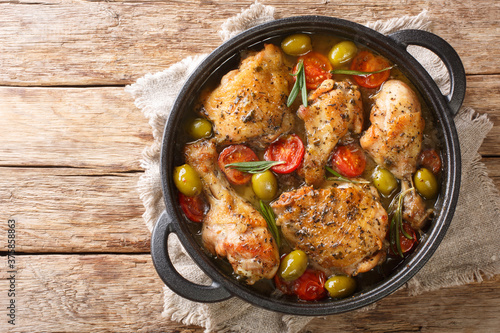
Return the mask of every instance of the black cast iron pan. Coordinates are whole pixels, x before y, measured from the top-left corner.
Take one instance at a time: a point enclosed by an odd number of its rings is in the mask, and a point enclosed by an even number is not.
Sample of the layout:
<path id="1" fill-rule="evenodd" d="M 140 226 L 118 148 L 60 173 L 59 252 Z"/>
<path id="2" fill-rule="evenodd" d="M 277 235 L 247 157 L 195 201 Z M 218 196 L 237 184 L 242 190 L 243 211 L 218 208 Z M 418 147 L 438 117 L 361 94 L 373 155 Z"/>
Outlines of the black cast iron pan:
<path id="1" fill-rule="evenodd" d="M 161 156 L 162 186 L 166 208 L 154 228 L 151 244 L 152 257 L 156 270 L 166 285 L 179 295 L 191 300 L 201 302 L 218 302 L 233 296 L 239 297 L 253 304 L 270 310 L 297 315 L 327 315 L 353 310 L 370 304 L 394 292 L 419 271 L 432 255 L 443 238 L 452 219 L 460 188 L 460 158 L 459 143 L 453 119 L 462 104 L 465 93 L 465 72 L 459 56 L 447 42 L 432 33 L 418 30 L 404 30 L 386 36 L 359 24 L 336 18 L 320 16 L 302 16 L 282 19 L 263 24 L 248 30 L 226 42 L 210 54 L 191 75 L 178 96 L 165 126 Z M 220 70 L 223 74 L 236 67 L 239 60 L 239 52 L 265 40 L 289 35 L 297 32 L 328 33 L 365 45 L 389 59 L 410 79 L 432 111 L 442 144 L 443 160 L 443 176 L 441 182 L 441 193 L 437 203 L 438 210 L 425 237 L 415 252 L 386 279 L 348 298 L 338 301 L 330 300 L 306 303 L 275 298 L 261 294 L 223 273 L 219 267 L 213 263 L 195 240 L 183 218 L 176 199 L 176 191 L 172 179 L 174 154 L 176 154 L 176 132 L 183 114 L 192 106 L 202 84 L 215 72 Z M 187 280 L 176 271 L 168 255 L 168 235 L 175 233 L 193 260 L 213 281 L 209 286 L 198 285 Z M 449 73 L 451 84 L 450 94 L 444 96 L 425 69 L 406 51 L 407 45 L 418 45 L 433 51 L 444 62 Z"/>

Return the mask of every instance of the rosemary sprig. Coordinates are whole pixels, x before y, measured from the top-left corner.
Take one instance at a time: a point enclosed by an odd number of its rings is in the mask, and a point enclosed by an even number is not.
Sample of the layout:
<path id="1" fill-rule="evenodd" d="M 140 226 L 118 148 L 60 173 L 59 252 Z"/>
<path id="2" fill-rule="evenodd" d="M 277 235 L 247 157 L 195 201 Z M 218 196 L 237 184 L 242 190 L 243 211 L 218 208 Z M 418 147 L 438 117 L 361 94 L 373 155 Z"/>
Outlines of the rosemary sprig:
<path id="1" fill-rule="evenodd" d="M 376 71 L 369 72 L 355 71 L 357 70 L 340 69 L 335 69 L 330 71 L 331 74 L 344 74 L 349 75 L 364 76 L 368 76 L 370 75 L 379 73 L 388 70 L 392 69 L 395 65 Z"/>
<path id="2" fill-rule="evenodd" d="M 285 161 L 250 161 L 246 162 L 237 162 L 228 164 L 224 167 L 235 169 L 239 171 L 248 173 L 253 174 L 261 173 L 267 171 L 272 167 L 276 165 L 285 164 Z"/>
<path id="3" fill-rule="evenodd" d="M 410 191 L 414 189 L 413 187 L 403 191 L 396 196 L 391 203 L 389 207 L 390 213 L 392 216 L 390 227 L 390 244 L 392 249 L 396 249 L 399 255 L 403 258 L 403 253 L 401 248 L 400 237 L 400 231 L 407 239 L 413 239 L 413 237 L 406 232 L 403 227 L 402 213 L 404 196 Z"/>
<path id="4" fill-rule="evenodd" d="M 304 68 L 303 62 L 304 61 L 300 60 L 297 67 L 297 71 L 295 74 L 291 74 L 292 76 L 296 76 L 296 80 L 294 85 L 291 91 L 287 101 L 287 106 L 289 107 L 292 105 L 299 93 L 299 91 L 301 92 L 302 102 L 305 107 L 307 107 L 307 93 L 305 73 Z"/>
<path id="5" fill-rule="evenodd" d="M 326 170 L 333 174 L 336 177 L 331 177 L 327 178 L 327 180 L 338 181 L 348 182 L 356 184 L 366 184 L 370 183 L 369 181 L 361 179 L 362 180 L 354 180 L 344 177 L 338 173 L 328 166 L 325 166 Z"/>
<path id="6" fill-rule="evenodd" d="M 266 221 L 272 235 L 276 242 L 278 247 L 282 246 L 281 245 L 281 240 L 279 232 L 276 224 L 275 219 L 274 213 L 269 205 L 266 204 L 262 201 L 260 201 L 260 211 L 262 215 Z"/>

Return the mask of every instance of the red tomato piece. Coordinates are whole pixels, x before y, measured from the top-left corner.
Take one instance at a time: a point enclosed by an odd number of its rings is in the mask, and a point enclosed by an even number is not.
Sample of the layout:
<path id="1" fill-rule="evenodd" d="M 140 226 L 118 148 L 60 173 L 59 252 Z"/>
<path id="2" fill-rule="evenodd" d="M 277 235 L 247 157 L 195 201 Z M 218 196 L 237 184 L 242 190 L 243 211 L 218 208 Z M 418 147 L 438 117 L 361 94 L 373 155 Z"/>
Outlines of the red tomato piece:
<path id="1" fill-rule="evenodd" d="M 427 150 L 423 150 L 419 156 L 419 164 L 424 167 L 430 170 L 436 175 L 440 172 L 442 165 L 441 157 L 440 156 L 438 152 L 434 149 L 425 149 Z"/>
<path id="2" fill-rule="evenodd" d="M 364 151 L 356 144 L 352 143 L 347 145 L 337 145 L 334 150 L 332 157 L 332 166 L 342 175 L 351 178 L 360 176 L 364 172 L 366 165 L 366 157 Z"/>
<path id="3" fill-rule="evenodd" d="M 226 167 L 227 164 L 242 162 L 258 161 L 258 157 L 251 149 L 244 145 L 231 145 L 222 150 L 218 158 L 218 164 L 220 168 L 225 174 L 227 178 L 232 184 L 237 185 L 242 185 L 248 183 L 250 180 L 252 175 L 251 174 L 239 171 L 230 167 Z"/>
<path id="4" fill-rule="evenodd" d="M 285 161 L 286 163 L 274 166 L 270 169 L 273 171 L 280 174 L 285 174 L 290 173 L 297 169 L 302 162 L 305 151 L 304 145 L 300 137 L 295 134 L 289 134 L 281 137 L 272 143 L 267 149 L 264 155 L 264 159 L 268 161 Z"/>
<path id="5" fill-rule="evenodd" d="M 306 78 L 306 86 L 309 90 L 317 88 L 324 80 L 332 78 L 332 74 L 329 72 L 333 69 L 327 57 L 317 52 L 312 51 L 298 58 L 298 61 L 303 60 L 304 71 Z M 298 65 L 297 63 L 293 71 L 295 74 L 297 71 Z"/>
<path id="6" fill-rule="evenodd" d="M 324 286 L 326 280 L 326 276 L 324 272 L 313 270 L 308 268 L 298 279 L 291 281 L 286 281 L 281 278 L 278 273 L 274 277 L 275 287 L 287 295 L 295 295 L 302 300 L 309 301 L 318 300 L 327 296 L 327 292 Z M 286 255 L 286 253 L 281 255 L 281 261 Z"/>
<path id="7" fill-rule="evenodd" d="M 187 196 L 179 192 L 179 203 L 182 210 L 188 219 L 194 222 L 202 222 L 206 214 L 208 208 L 207 204 L 204 199 L 203 195 L 191 196 Z"/>
<path id="8" fill-rule="evenodd" d="M 416 232 L 414 231 L 408 223 L 404 222 L 403 221 L 403 226 L 404 230 L 408 235 L 412 236 L 412 239 L 407 238 L 400 230 L 400 243 L 402 252 L 405 253 L 411 250 L 418 241 L 417 240 Z"/>
<path id="9" fill-rule="evenodd" d="M 418 242 L 417 236 L 415 231 L 407 222 L 403 222 L 403 227 L 405 231 L 408 235 L 412 236 L 412 239 L 407 238 L 402 231 L 399 231 L 399 237 L 401 250 L 403 254 L 409 252 Z M 398 251 L 395 244 L 389 248 L 390 249 L 389 253 L 396 256 L 399 256 Z"/>
<path id="10" fill-rule="evenodd" d="M 352 70 L 360 71 L 365 72 L 371 72 L 378 71 L 390 67 L 390 63 L 383 56 L 377 55 L 369 51 L 365 50 L 357 54 L 352 61 L 350 68 Z M 378 87 L 389 78 L 390 70 L 387 70 L 382 72 L 365 76 L 355 75 L 353 77 L 357 84 L 363 87 L 370 88 L 376 88 Z"/>
<path id="11" fill-rule="evenodd" d="M 292 290 L 298 297 L 300 299 L 307 301 L 319 300 L 327 296 L 327 292 L 324 286 L 326 280 L 326 276 L 323 272 L 319 271 L 315 271 L 311 269 L 307 269 L 299 278 L 293 281 L 293 286 Z"/>

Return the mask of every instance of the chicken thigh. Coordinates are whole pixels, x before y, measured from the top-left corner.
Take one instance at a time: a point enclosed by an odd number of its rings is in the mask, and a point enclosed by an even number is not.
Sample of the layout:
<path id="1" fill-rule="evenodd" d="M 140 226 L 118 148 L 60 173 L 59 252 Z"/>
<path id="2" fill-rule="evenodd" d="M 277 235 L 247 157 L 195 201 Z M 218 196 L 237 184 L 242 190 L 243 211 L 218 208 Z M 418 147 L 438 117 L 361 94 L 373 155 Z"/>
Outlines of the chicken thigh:
<path id="1" fill-rule="evenodd" d="M 241 61 L 239 69 L 231 71 L 223 77 L 219 85 L 215 90 L 205 93 L 201 100 L 203 106 L 202 113 L 213 123 L 214 135 L 217 144 L 233 144 L 245 142 L 262 147 L 278 138 L 282 134 L 288 132 L 293 126 L 294 119 L 291 109 L 287 107 L 287 99 L 291 89 L 292 78 L 289 67 L 285 63 L 285 57 L 280 48 L 271 44 L 267 44 L 262 51 L 249 56 Z"/>
<path id="2" fill-rule="evenodd" d="M 412 181 L 411 176 L 416 170 L 418 157 L 421 151 L 425 124 L 421 111 L 421 105 L 415 92 L 404 82 L 397 80 L 386 81 L 378 94 L 370 115 L 371 125 L 361 138 L 360 143 L 363 149 L 369 153 L 378 165 L 382 165 L 402 181 L 402 191 L 411 188 L 410 184 Z M 424 201 L 413 189 L 405 195 L 403 207 L 403 218 L 410 223 L 414 229 L 421 229 L 425 224 L 432 211 L 426 209 Z"/>
<path id="3" fill-rule="evenodd" d="M 427 209 L 424 201 L 422 197 L 413 189 L 412 190 L 407 192 L 408 193 L 404 196 L 403 205 L 403 219 L 410 223 L 411 227 L 416 230 L 422 229 L 425 225 L 427 221 L 434 211 L 433 209 Z M 410 183 L 405 180 L 402 183 L 402 192 L 404 192 L 410 188 Z"/>
<path id="4" fill-rule="evenodd" d="M 304 122 L 307 140 L 307 145 L 304 157 L 303 167 L 301 171 L 305 178 L 306 183 L 310 185 L 319 185 L 324 179 L 324 168 L 332 151 L 340 139 L 350 131 L 354 133 L 361 133 L 363 122 L 363 113 L 361 95 L 357 86 L 347 81 L 336 82 L 330 79 L 324 81 L 316 90 L 311 92 L 308 99 L 312 103 L 307 107 L 301 107 L 298 112 L 298 115 Z"/>
<path id="5" fill-rule="evenodd" d="M 185 146 L 185 154 L 187 163 L 193 167 L 201 177 L 204 191 L 210 205 L 210 209 L 203 221 L 202 232 L 202 238 L 205 248 L 213 254 L 222 257 L 226 257 L 237 275 L 246 278 L 246 282 L 250 285 L 263 278 L 271 279 L 275 274 L 279 266 L 279 253 L 277 245 L 267 227 L 267 223 L 259 212 L 249 203 L 243 199 L 235 192 L 221 172 L 217 167 L 217 155 L 216 146 L 213 141 L 203 140 Z"/>
<path id="6" fill-rule="evenodd" d="M 408 179 L 416 170 L 417 160 L 421 150 L 425 123 L 421 111 L 421 105 L 415 92 L 404 82 L 397 80 L 389 80 L 383 84 L 382 89 L 378 94 L 370 114 L 371 125 L 360 139 L 361 146 L 375 161 L 379 165 L 381 165 L 390 171 L 399 179 Z"/>
<path id="7" fill-rule="evenodd" d="M 302 250 L 308 255 L 309 261 L 315 268 L 323 270 L 329 275 L 341 273 L 353 275 L 370 270 L 384 257 L 384 241 L 388 228 L 388 216 L 380 202 L 377 191 L 369 185 L 360 185 L 349 183 L 340 183 L 325 188 L 315 189 L 311 186 L 305 186 L 292 191 L 283 193 L 271 206 L 276 214 L 276 223 L 281 226 L 282 233 L 293 248 Z"/>

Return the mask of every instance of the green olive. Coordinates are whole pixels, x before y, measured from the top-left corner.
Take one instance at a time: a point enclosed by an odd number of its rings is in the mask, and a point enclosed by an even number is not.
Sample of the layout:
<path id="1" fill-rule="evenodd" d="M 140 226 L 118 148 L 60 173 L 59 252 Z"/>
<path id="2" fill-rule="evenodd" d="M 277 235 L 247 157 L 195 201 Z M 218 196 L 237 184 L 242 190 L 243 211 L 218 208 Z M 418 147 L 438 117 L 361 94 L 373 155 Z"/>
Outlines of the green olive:
<path id="1" fill-rule="evenodd" d="M 356 288 L 356 281 L 352 277 L 340 275 L 336 275 L 338 276 L 333 276 L 328 279 L 325 284 L 325 288 L 329 293 L 330 296 L 334 298 L 343 298 L 353 294 Z"/>
<path id="2" fill-rule="evenodd" d="M 183 165 L 174 168 L 174 182 L 176 186 L 180 192 L 187 196 L 195 196 L 201 193 L 202 187 L 202 183 L 200 178 L 197 172 L 188 164 Z"/>
<path id="3" fill-rule="evenodd" d="M 304 34 L 295 34 L 287 37 L 282 41 L 281 46 L 282 49 L 286 54 L 294 56 L 299 56 L 304 54 L 312 50 L 311 39 L 308 35 Z"/>
<path id="4" fill-rule="evenodd" d="M 415 173 L 414 178 L 414 185 L 417 190 L 424 198 L 429 199 L 433 198 L 437 195 L 438 191 L 438 184 L 436 179 L 433 173 L 429 170 L 425 168 L 421 168 Z"/>
<path id="5" fill-rule="evenodd" d="M 301 250 L 294 250 L 284 257 L 284 258 L 281 262 L 279 269 L 279 274 L 283 280 L 287 281 L 291 281 L 296 279 L 300 277 L 305 271 L 308 265 L 308 260 L 307 256 L 305 252 Z"/>
<path id="6" fill-rule="evenodd" d="M 385 196 L 389 196 L 398 186 L 398 182 L 392 173 L 388 170 L 382 167 L 378 166 L 373 172 L 372 177 L 373 182 L 375 186 L 378 190 L 381 193 Z"/>
<path id="7" fill-rule="evenodd" d="M 329 60 L 334 67 L 337 67 L 347 63 L 356 55 L 357 51 L 357 47 L 353 42 L 349 41 L 343 41 L 333 46 L 328 55 Z"/>
<path id="8" fill-rule="evenodd" d="M 196 118 L 189 123 L 188 130 L 189 134 L 195 139 L 199 139 L 203 138 L 208 137 L 211 135 L 212 131 L 212 125 L 207 119 L 201 118 Z"/>
<path id="9" fill-rule="evenodd" d="M 277 195 L 278 185 L 276 177 L 270 170 L 265 170 L 267 171 L 261 173 L 253 174 L 251 180 L 252 184 L 252 188 L 257 197 L 263 200 L 267 201 L 271 200 Z"/>

